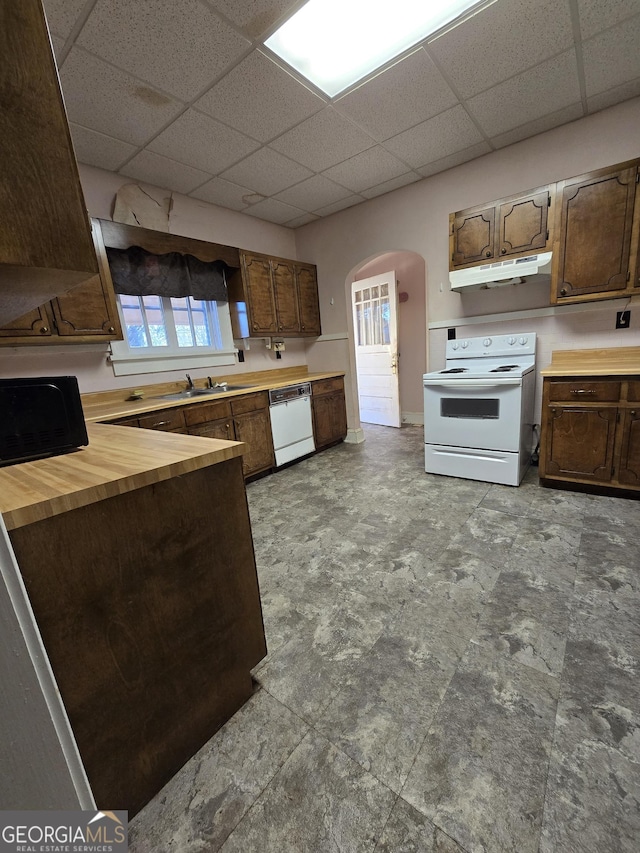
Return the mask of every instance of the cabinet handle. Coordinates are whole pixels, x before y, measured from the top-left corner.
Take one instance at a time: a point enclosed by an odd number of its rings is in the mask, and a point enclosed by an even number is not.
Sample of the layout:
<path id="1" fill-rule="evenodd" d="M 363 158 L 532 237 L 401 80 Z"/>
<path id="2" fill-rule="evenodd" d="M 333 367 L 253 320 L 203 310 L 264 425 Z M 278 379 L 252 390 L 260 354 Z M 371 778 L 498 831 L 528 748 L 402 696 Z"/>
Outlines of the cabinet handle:
<path id="1" fill-rule="evenodd" d="M 166 425 L 169 425 L 170 422 L 168 421 L 162 421 L 152 424 L 154 425 L 150 428 L 155 428 Z"/>
<path id="2" fill-rule="evenodd" d="M 590 395 L 594 395 L 598 392 L 592 389 L 571 389 L 569 393 L 579 395 L 585 394 Z"/>
<path id="3" fill-rule="evenodd" d="M 503 255 L 507 253 L 507 249 L 503 247 L 501 251 L 501 255 L 502 253 Z"/>
<path id="4" fill-rule="evenodd" d="M 567 294 L 567 290 L 566 288 L 562 288 L 560 291 L 560 295 L 562 296 L 566 296 Z"/>
<path id="5" fill-rule="evenodd" d="M 40 333 L 42 334 L 46 334 L 49 332 L 49 328 L 46 326 L 44 326 L 40 328 Z"/>
<path id="6" fill-rule="evenodd" d="M 490 258 L 492 254 L 491 251 L 487 251 L 486 253 L 486 257 L 489 258 Z"/>
<path id="7" fill-rule="evenodd" d="M 112 326 L 110 326 L 107 331 L 108 331 L 109 334 L 111 334 L 115 333 L 115 328 Z"/>
<path id="8" fill-rule="evenodd" d="M 636 412 L 635 410 L 631 410 L 630 413 L 630 415 L 635 417 L 636 416 Z"/>

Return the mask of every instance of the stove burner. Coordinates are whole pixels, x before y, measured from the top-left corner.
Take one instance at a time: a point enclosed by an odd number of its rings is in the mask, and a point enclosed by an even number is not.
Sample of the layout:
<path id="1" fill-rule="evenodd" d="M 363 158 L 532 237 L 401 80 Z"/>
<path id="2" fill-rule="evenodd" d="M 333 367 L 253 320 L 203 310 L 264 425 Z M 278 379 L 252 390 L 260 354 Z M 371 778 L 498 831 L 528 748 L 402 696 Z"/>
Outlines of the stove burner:
<path id="1" fill-rule="evenodd" d="M 469 368 L 451 368 L 440 371 L 440 373 L 445 374 L 453 374 L 467 372 Z"/>
<path id="2" fill-rule="evenodd" d="M 519 369 L 519 365 L 513 364 L 515 365 L 505 365 L 497 367 L 488 372 L 508 372 L 515 369 Z"/>

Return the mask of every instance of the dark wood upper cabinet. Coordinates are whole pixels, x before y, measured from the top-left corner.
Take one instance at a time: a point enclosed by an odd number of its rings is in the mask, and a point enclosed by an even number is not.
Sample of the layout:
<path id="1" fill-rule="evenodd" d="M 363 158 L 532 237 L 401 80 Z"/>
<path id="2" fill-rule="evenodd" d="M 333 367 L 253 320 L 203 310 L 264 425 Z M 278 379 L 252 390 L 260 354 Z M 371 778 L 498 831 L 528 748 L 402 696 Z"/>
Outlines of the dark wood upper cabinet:
<path id="1" fill-rule="evenodd" d="M 300 330 L 304 335 L 321 335 L 320 313 L 318 295 L 317 274 L 315 265 L 307 264 L 295 264 L 294 267 L 299 304 Z"/>
<path id="2" fill-rule="evenodd" d="M 278 333 L 294 333 L 300 331 L 300 321 L 299 308 L 294 271 L 292 262 L 274 259 L 271 263 L 277 319 Z"/>
<path id="3" fill-rule="evenodd" d="M 47 27 L 40 0 L 1 0 L 0 5 L 0 112 L 2 119 L 0 154 L 3 175 L 0 205 L 0 323 L 9 323 L 48 301 L 95 276 L 99 272 L 89 224 Z"/>
<path id="4" fill-rule="evenodd" d="M 244 282 L 246 307 L 249 320 L 249 335 L 277 334 L 278 330 L 276 315 L 276 307 L 271 275 L 271 266 L 268 258 L 246 254 L 242 255 L 242 278 Z"/>
<path id="5" fill-rule="evenodd" d="M 450 215 L 450 237 L 451 245 L 450 268 L 454 269 L 482 263 L 498 261 L 502 259 L 534 252 L 548 250 L 551 240 L 549 225 L 549 217 L 555 193 L 553 187 L 543 187 L 517 195 L 455 213 Z"/>
<path id="6" fill-rule="evenodd" d="M 563 183 L 558 268 L 554 301 L 562 301 L 567 298 L 592 294 L 622 294 L 631 286 L 629 268 L 633 216 L 636 187 L 637 165 L 598 171 Z"/>

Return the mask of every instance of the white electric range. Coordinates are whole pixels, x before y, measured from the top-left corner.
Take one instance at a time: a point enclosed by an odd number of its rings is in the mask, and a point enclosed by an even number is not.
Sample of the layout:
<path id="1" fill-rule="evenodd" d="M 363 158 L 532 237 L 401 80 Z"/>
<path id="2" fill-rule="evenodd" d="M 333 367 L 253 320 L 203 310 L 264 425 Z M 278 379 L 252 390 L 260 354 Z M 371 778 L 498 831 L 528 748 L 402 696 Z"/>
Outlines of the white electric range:
<path id="1" fill-rule="evenodd" d="M 423 375 L 424 398 L 425 472 L 515 486 L 519 485 L 530 463 L 533 447 L 536 334 L 532 333 L 477 337 L 447 341 L 445 370 Z"/>

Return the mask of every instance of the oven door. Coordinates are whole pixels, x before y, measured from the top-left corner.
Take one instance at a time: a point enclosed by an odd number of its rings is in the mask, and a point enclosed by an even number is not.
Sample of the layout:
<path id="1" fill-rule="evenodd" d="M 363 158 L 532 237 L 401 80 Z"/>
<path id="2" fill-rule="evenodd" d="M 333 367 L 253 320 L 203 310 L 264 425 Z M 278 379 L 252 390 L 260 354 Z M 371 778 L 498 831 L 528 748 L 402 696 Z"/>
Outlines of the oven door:
<path id="1" fill-rule="evenodd" d="M 517 452 L 520 444 L 521 420 L 522 379 L 513 377 L 502 379 L 424 379 L 425 428 L 425 443 L 438 445 Z"/>

